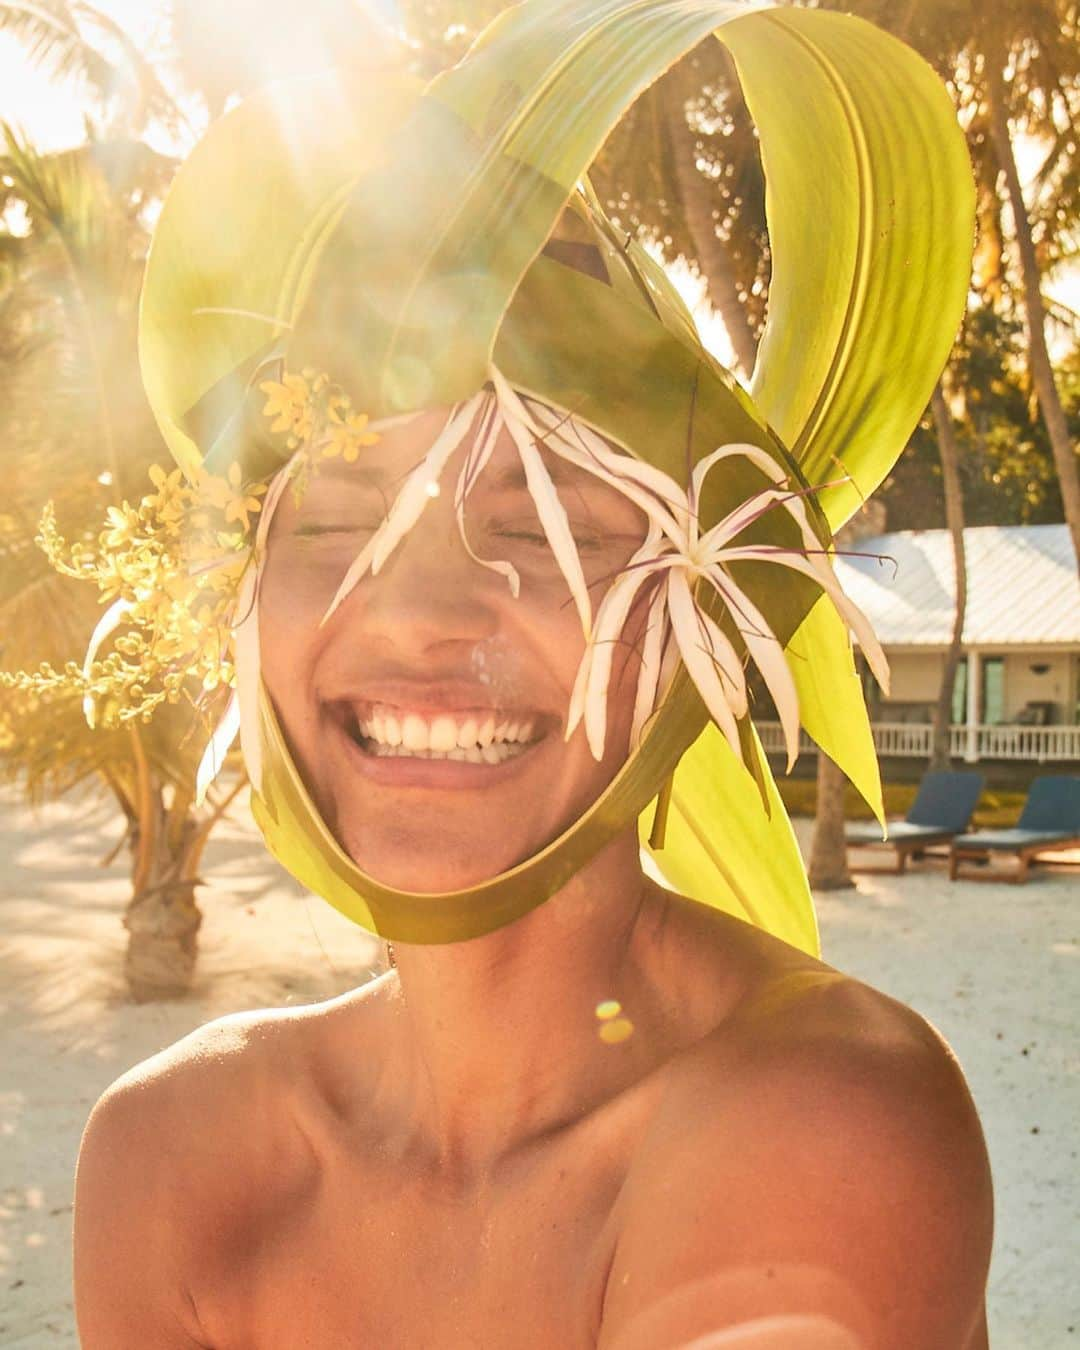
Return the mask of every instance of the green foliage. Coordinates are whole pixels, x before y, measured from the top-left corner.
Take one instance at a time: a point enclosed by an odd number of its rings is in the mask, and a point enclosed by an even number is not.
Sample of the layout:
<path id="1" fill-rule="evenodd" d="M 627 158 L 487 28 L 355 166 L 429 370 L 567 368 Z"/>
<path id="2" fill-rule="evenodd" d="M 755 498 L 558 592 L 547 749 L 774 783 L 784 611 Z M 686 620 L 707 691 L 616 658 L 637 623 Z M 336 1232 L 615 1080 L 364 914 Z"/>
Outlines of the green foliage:
<path id="1" fill-rule="evenodd" d="M 955 350 L 948 379 L 959 452 L 965 516 L 968 525 L 1049 523 L 1062 520 L 1062 506 L 1050 446 L 1022 364 L 1022 330 L 1019 322 L 984 305 L 970 310 Z M 889 529 L 943 528 L 945 522 L 940 460 L 932 417 L 926 413 L 906 450 L 879 495 L 886 507 Z M 1080 390 L 1075 379 L 1063 389 L 1075 435 L 1080 432 Z"/>
<path id="2" fill-rule="evenodd" d="M 726 441 L 751 439 L 783 459 L 763 424 L 765 418 L 791 449 L 836 527 L 887 472 L 937 377 L 962 310 L 970 255 L 972 195 L 962 140 L 944 89 L 910 51 L 866 24 L 801 9 L 747 10 L 737 4 L 535 0 L 508 10 L 465 62 L 444 71 L 418 103 L 404 77 L 345 89 L 332 79 L 257 98 L 218 125 L 181 172 L 159 226 L 144 296 L 142 354 L 150 395 L 178 456 L 191 465 L 213 437 L 193 438 L 192 409 L 233 377 L 241 391 L 255 361 L 292 343 L 313 365 L 301 338 L 347 331 L 353 401 L 375 415 L 467 398 L 488 379 L 492 357 L 511 379 L 560 407 L 573 389 L 573 408 L 654 465 L 687 461 L 685 400 L 695 412 L 691 461 Z M 536 255 L 621 114 L 686 52 L 714 30 L 732 55 L 761 138 L 773 245 L 770 315 L 750 401 L 715 368 L 683 327 L 663 324 L 647 284 L 608 288 L 589 306 L 581 274 Z M 702 727 L 702 711 L 685 681 L 662 707 L 643 745 L 579 824 L 514 874 L 441 901 L 443 940 L 482 932 L 542 899 L 650 801 Z M 268 750 L 259 820 L 279 857 L 349 913 L 385 912 L 378 929 L 407 940 L 417 898 L 393 894 L 356 870 L 327 837 L 263 708 Z M 708 838 L 759 840 L 756 913 L 776 918 L 809 903 L 791 835 L 770 828 L 768 770 L 717 800 L 704 792 L 700 761 L 742 775 L 707 732 L 675 779 L 672 815 Z M 852 678 L 821 711 L 817 729 L 840 759 L 862 762 L 869 739 L 862 699 Z M 846 632 L 808 620 L 799 653 L 851 667 Z M 790 636 L 811 600 L 775 586 L 766 600 L 770 625 Z M 521 341 L 528 317 L 553 317 L 540 341 Z M 227 237 L 205 215 L 208 197 L 229 217 Z M 569 380 L 558 367 L 568 343 L 581 353 Z M 701 878 L 702 897 L 725 903 L 711 873 Z M 320 314 L 337 296 L 355 298 L 348 313 Z M 656 382 L 656 369 L 681 364 L 678 378 Z M 812 946 L 812 923 L 786 926 Z M 605 224 L 614 277 L 624 270 Z M 701 515 L 716 520 L 723 506 L 713 495 Z M 257 166 L 259 192 L 236 166 Z M 621 399 L 610 394 L 619 378 L 635 384 Z M 312 284 L 324 265 L 337 286 Z M 287 138 L 290 154 L 274 153 L 274 137 Z M 649 359 L 627 356 L 633 340 Z M 574 315 L 572 340 L 558 336 Z"/>
<path id="3" fill-rule="evenodd" d="M 69 151 L 43 155 L 5 127 L 0 167 L 7 221 L 20 224 L 1 236 L 6 267 L 0 305 L 0 454 L 6 491 L 0 509 L 0 659 L 5 669 L 35 671 L 44 663 L 60 672 L 81 658 L 100 612 L 96 588 L 57 574 L 35 541 L 44 507 L 53 501 L 60 531 L 81 545 L 97 538 L 110 504 L 143 496 L 150 464 L 168 457 L 141 389 L 136 356 L 137 304 L 148 238 L 143 215 L 170 177 L 171 165 L 136 141 L 93 142 Z M 36 798 L 62 792 L 96 774 L 131 801 L 131 740 L 125 732 L 90 732 L 76 691 L 48 678 L 43 686 L 0 689 L 1 772 Z M 205 718 L 185 704 L 156 719 L 141 735 L 160 782 L 188 783 L 206 738 Z"/>

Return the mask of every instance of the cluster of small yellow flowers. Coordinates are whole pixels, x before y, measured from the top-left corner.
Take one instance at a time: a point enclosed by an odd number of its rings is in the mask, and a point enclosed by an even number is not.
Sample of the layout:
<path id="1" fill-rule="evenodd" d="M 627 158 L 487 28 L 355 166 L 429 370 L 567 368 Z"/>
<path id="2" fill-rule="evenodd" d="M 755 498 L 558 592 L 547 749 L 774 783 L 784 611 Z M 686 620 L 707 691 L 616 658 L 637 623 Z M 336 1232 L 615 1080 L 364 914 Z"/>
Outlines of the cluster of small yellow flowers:
<path id="1" fill-rule="evenodd" d="M 149 472 L 155 489 L 134 506 L 127 502 L 108 508 L 105 526 L 95 544 L 67 543 L 59 532 L 51 504 L 44 511 L 37 540 L 55 569 L 65 575 L 96 583 L 102 603 L 111 603 L 116 634 L 105 657 L 81 667 L 70 661 L 62 671 L 50 667 L 0 676 L 0 684 L 49 697 L 79 693 L 99 724 L 114 725 L 136 718 L 147 720 L 159 705 L 189 697 L 193 702 L 235 682 L 231 651 L 231 628 L 240 617 L 234 613 L 240 579 L 252 555 L 251 517 L 259 512 L 265 484 L 244 484 L 240 467 L 234 463 L 224 478 L 202 473 L 193 485 L 177 470 L 167 473 L 155 465 Z"/>
<path id="2" fill-rule="evenodd" d="M 162 703 L 211 701 L 218 690 L 235 685 L 231 630 L 244 616 L 235 613 L 241 578 L 253 558 L 253 516 L 259 515 L 266 484 L 245 483 L 240 465 L 234 463 L 223 477 L 200 472 L 194 483 L 154 466 L 149 470 L 154 489 L 133 506 L 127 502 L 108 508 L 105 524 L 95 543 L 67 542 L 60 534 L 51 503 L 43 514 L 37 541 L 58 573 L 96 583 L 102 603 L 111 605 L 95 633 L 84 666 L 69 661 L 62 670 L 44 663 L 36 672 L 0 672 L 0 685 L 49 701 L 63 695 L 80 695 L 91 721 L 109 727 L 137 718 L 148 720 Z M 321 461 L 338 458 L 355 463 L 362 449 L 379 442 L 366 414 L 356 413 L 347 394 L 324 375 L 307 368 L 258 385 L 267 398 L 263 413 L 273 419 L 271 431 L 287 433 L 287 447 L 295 453 L 287 473 L 298 498 Z M 100 661 L 96 651 L 108 640 L 108 649 Z"/>
<path id="3" fill-rule="evenodd" d="M 263 409 L 264 416 L 272 419 L 271 432 L 286 432 L 288 449 L 302 452 L 292 471 L 293 483 L 300 491 L 321 460 L 339 458 L 349 463 L 356 462 L 362 449 L 378 443 L 380 437 L 369 428 L 369 415 L 356 412 L 348 395 L 326 375 L 308 368 L 299 374 L 284 372 L 280 381 L 268 380 L 257 386 L 268 397 Z"/>

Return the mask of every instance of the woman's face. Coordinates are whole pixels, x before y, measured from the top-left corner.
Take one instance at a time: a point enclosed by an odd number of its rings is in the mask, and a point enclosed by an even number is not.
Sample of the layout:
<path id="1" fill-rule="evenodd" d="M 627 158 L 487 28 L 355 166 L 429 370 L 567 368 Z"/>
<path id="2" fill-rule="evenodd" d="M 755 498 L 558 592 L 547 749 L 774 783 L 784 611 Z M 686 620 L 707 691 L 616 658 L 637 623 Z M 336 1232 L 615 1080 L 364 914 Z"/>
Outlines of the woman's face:
<path id="1" fill-rule="evenodd" d="M 327 825 L 356 864 L 383 884 L 407 891 L 436 892 L 473 886 L 523 861 L 556 837 L 597 797 L 626 758 L 638 669 L 636 650 L 645 612 L 641 604 L 633 613 L 613 662 L 604 760 L 592 758 L 581 726 L 564 742 L 568 704 L 584 645 L 579 616 L 540 524 L 514 446 L 505 432 L 468 499 L 465 522 L 470 547 L 481 559 L 512 562 L 520 577 L 520 596 L 514 599 L 505 577 L 471 559 L 459 535 L 454 508 L 456 476 L 473 433 L 443 472 L 442 489 L 379 572 L 362 580 L 324 626 L 319 625 L 349 566 L 385 516 L 405 475 L 423 458 L 446 419 L 436 411 L 389 431 L 353 465 L 324 460 L 298 503 L 286 488 L 272 522 L 260 596 L 260 635 L 263 676 L 296 764 Z M 611 581 L 645 537 L 645 517 L 617 491 L 548 452 L 544 455 L 574 532 L 594 612 Z"/>

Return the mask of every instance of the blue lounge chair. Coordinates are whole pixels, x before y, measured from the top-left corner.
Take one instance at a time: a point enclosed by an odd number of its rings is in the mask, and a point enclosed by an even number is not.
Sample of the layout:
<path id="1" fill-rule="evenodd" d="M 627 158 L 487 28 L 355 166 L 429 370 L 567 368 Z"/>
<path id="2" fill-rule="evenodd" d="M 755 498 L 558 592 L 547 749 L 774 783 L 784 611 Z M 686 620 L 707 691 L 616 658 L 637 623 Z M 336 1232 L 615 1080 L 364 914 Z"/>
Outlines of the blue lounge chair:
<path id="1" fill-rule="evenodd" d="M 1058 849 L 1080 844 L 1080 776 L 1055 775 L 1036 778 L 1032 784 L 1017 826 L 1010 829 L 980 831 L 955 837 L 950 845 L 949 874 L 951 880 L 958 879 L 960 863 L 968 860 L 987 861 L 991 855 L 1016 855 L 1019 868 L 1008 878 L 1016 884 L 1025 881 L 1036 855 L 1049 849 Z M 979 879 L 1000 879 L 993 874 L 983 873 Z M 967 870 L 964 876 L 976 875 Z"/>
<path id="2" fill-rule="evenodd" d="M 896 867 L 852 867 L 851 870 L 902 873 L 910 856 L 916 856 L 929 846 L 948 842 L 967 828 L 983 787 L 983 775 L 969 771 L 932 771 L 924 774 L 915 799 L 904 820 L 888 823 L 889 840 L 882 840 L 880 827 L 875 823 L 851 823 L 845 829 L 846 844 L 851 847 L 885 849 L 895 851 Z"/>

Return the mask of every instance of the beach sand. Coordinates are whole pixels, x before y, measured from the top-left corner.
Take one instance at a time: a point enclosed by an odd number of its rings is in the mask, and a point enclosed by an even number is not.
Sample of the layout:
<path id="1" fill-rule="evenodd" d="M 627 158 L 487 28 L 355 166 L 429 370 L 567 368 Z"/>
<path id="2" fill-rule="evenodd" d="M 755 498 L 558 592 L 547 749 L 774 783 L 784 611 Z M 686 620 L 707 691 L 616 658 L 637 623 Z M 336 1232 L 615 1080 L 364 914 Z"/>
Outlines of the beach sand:
<path id="1" fill-rule="evenodd" d="M 80 1132 L 95 1098 L 119 1073 L 213 1017 L 232 1011 L 330 998 L 382 969 L 382 945 L 301 890 L 268 859 L 243 811 L 222 826 L 207 853 L 197 984 L 187 999 L 137 1007 L 126 1000 L 122 969 L 125 932 L 119 923 L 128 890 L 124 860 L 100 867 L 120 828 L 114 816 L 87 801 L 55 804 L 36 816 L 9 797 L 0 798 L 0 1309 L 0 1347 L 76 1347 L 70 1288 L 71 1192 Z M 818 897 L 825 959 L 918 1009 L 949 1040 L 964 1067 L 986 1130 L 997 1187 L 997 1232 L 990 1290 L 991 1344 L 995 1350 L 1063 1350 L 1080 1345 L 1080 1282 L 1076 1277 L 1080 1206 L 1080 1037 L 1080 871 L 1039 874 L 1024 888 L 998 882 L 949 884 L 942 869 L 919 865 L 906 877 L 861 876 L 856 890 Z"/>

